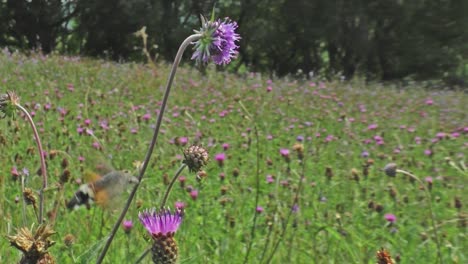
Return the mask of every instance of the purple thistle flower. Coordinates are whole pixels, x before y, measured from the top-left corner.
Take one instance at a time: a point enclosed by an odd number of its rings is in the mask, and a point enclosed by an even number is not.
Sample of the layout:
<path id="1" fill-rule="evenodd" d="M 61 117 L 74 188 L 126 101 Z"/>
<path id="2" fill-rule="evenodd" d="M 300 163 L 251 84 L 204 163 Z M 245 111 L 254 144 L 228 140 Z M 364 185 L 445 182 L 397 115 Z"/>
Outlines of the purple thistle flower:
<path id="1" fill-rule="evenodd" d="M 396 222 L 397 219 L 395 215 L 393 214 L 385 214 L 384 217 L 388 222 L 392 223 Z"/>
<path id="2" fill-rule="evenodd" d="M 290 153 L 289 149 L 280 149 L 280 152 L 281 156 L 286 157 L 288 157 Z"/>
<path id="3" fill-rule="evenodd" d="M 215 160 L 217 161 L 219 166 L 223 166 L 224 164 L 225 159 L 226 161 L 226 157 L 225 153 L 219 153 L 215 155 Z"/>
<path id="4" fill-rule="evenodd" d="M 258 213 L 262 213 L 264 210 L 264 208 L 260 206 L 257 206 L 256 209 L 257 214 Z"/>
<path id="5" fill-rule="evenodd" d="M 154 238 L 160 235 L 167 236 L 173 235 L 178 229 L 182 221 L 182 215 L 179 210 L 172 214 L 170 210 L 164 210 L 158 211 L 154 208 L 151 210 L 147 210 L 139 213 L 139 219 L 140 221 L 151 236 Z"/>
<path id="6" fill-rule="evenodd" d="M 191 57 L 198 62 L 207 63 L 210 59 L 215 63 L 219 65 L 223 64 L 227 64 L 238 54 L 237 50 L 239 46 L 235 43 L 241 38 L 235 31 L 238 27 L 237 23 L 226 17 L 223 21 L 219 19 L 215 21 L 207 21 L 202 16 L 202 27 L 200 30 L 195 32 L 203 35 L 199 40 L 195 42 L 195 51 Z"/>
<path id="7" fill-rule="evenodd" d="M 130 220 L 124 220 L 122 223 L 122 228 L 123 228 L 125 233 L 128 234 L 129 234 L 133 227 L 133 222 Z"/>

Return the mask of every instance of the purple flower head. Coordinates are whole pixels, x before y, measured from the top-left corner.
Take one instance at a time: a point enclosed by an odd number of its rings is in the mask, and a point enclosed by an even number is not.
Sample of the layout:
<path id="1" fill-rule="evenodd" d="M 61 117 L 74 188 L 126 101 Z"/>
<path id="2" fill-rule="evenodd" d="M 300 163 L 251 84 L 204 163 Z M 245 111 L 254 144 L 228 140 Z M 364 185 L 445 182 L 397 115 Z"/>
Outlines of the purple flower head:
<path id="1" fill-rule="evenodd" d="M 195 190 L 195 189 L 191 191 L 190 194 L 190 195 L 192 199 L 193 200 L 195 201 L 198 197 L 198 190 Z"/>
<path id="2" fill-rule="evenodd" d="M 230 63 L 231 59 L 235 57 L 238 53 L 237 49 L 239 46 L 235 43 L 241 38 L 235 31 L 238 27 L 237 23 L 227 18 L 223 20 L 219 19 L 215 21 L 208 21 L 202 16 L 202 28 L 198 31 L 194 31 L 202 36 L 199 40 L 195 42 L 195 51 L 191 57 L 198 62 L 207 63 L 210 59 L 218 65 Z"/>
<path id="3" fill-rule="evenodd" d="M 290 153 L 289 149 L 280 149 L 280 152 L 281 156 L 286 157 L 288 157 Z"/>
<path id="4" fill-rule="evenodd" d="M 388 222 L 392 223 L 396 222 L 397 219 L 395 215 L 393 214 L 385 214 L 384 217 Z"/>
<path id="5" fill-rule="evenodd" d="M 274 181 L 274 177 L 271 175 L 267 175 L 266 178 L 267 183 L 273 183 Z"/>
<path id="6" fill-rule="evenodd" d="M 158 211 L 154 208 L 151 210 L 147 210 L 139 213 L 139 219 L 140 221 L 152 237 L 154 238 L 161 235 L 166 236 L 173 235 L 177 230 L 182 221 L 182 215 L 179 210 L 172 214 L 170 210 L 164 210 Z"/>
<path id="7" fill-rule="evenodd" d="M 230 147 L 231 146 L 227 143 L 225 143 L 221 146 L 223 147 L 223 151 L 224 149 L 225 151 L 229 149 Z"/>
<path id="8" fill-rule="evenodd" d="M 225 160 L 226 158 L 225 153 L 219 153 L 215 155 L 215 159 L 216 161 L 221 162 Z"/>
<path id="9" fill-rule="evenodd" d="M 185 203 L 181 201 L 176 201 L 175 204 L 175 208 L 178 210 L 183 210 L 185 207 Z"/>
<path id="10" fill-rule="evenodd" d="M 130 232 L 133 227 L 133 222 L 130 220 L 124 220 L 122 223 L 122 227 L 124 230 L 124 232 L 128 234 L 129 232 L 130 234 Z"/>
<path id="11" fill-rule="evenodd" d="M 257 214 L 258 213 L 262 213 L 264 210 L 264 208 L 260 206 L 257 206 L 256 209 Z"/>

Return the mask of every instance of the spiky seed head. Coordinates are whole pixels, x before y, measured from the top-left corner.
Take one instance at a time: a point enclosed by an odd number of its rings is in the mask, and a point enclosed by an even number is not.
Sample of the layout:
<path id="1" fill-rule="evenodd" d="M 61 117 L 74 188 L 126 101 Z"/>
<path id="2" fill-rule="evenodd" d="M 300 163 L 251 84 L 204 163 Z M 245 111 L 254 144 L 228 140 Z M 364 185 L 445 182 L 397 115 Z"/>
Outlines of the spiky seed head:
<path id="1" fill-rule="evenodd" d="M 23 192 L 23 196 L 25 200 L 26 204 L 33 204 L 31 205 L 36 206 L 36 198 L 33 191 L 29 188 L 25 188 Z"/>
<path id="2" fill-rule="evenodd" d="M 70 247 L 74 244 L 76 240 L 75 236 L 72 235 L 72 234 L 68 234 L 64 237 L 63 241 L 65 245 L 65 246 Z"/>
<path id="3" fill-rule="evenodd" d="M 395 177 L 397 172 L 397 165 L 394 163 L 390 163 L 386 165 L 383 169 L 386 175 L 390 177 Z"/>
<path id="4" fill-rule="evenodd" d="M 7 116 L 13 116 L 15 111 L 16 105 L 20 104 L 19 103 L 19 98 L 16 94 L 16 93 L 12 91 L 8 91 L 8 92 L 4 94 L 0 94 L 0 118 L 3 118 Z"/>
<path id="5" fill-rule="evenodd" d="M 209 154 L 207 150 L 201 146 L 195 145 L 193 145 L 184 150 L 184 156 L 185 158 L 183 162 L 188 166 L 190 172 L 198 172 L 203 166 L 207 165 L 209 158 Z"/>
<path id="6" fill-rule="evenodd" d="M 390 255 L 388 251 L 383 248 L 380 249 L 382 250 L 378 250 L 376 255 L 377 259 L 377 264 L 394 264 L 394 262 Z"/>
<path id="7" fill-rule="evenodd" d="M 18 234 L 13 236 L 7 236 L 12 246 L 18 249 L 23 252 L 23 257 L 19 263 L 23 264 L 30 263 L 52 264 L 56 263 L 53 257 L 48 253 L 48 250 L 55 242 L 49 239 L 55 232 L 48 224 L 44 224 L 39 226 L 36 230 L 34 234 L 29 228 L 24 227 L 19 229 Z"/>

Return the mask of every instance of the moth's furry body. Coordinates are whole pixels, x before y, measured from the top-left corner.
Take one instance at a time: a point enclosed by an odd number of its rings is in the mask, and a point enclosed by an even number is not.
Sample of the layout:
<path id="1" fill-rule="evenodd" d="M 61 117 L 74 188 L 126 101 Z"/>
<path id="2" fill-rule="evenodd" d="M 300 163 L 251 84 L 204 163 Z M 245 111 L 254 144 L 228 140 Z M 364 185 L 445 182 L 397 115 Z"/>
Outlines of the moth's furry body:
<path id="1" fill-rule="evenodd" d="M 82 205 L 86 205 L 87 208 L 90 208 L 91 204 L 95 203 L 102 208 L 112 208 L 119 202 L 125 190 L 130 184 L 138 182 L 138 179 L 128 173 L 121 171 L 112 171 L 101 177 L 94 177 L 98 179 L 89 183 L 81 185 L 72 198 L 67 202 L 67 208 L 72 209 L 76 209 Z"/>

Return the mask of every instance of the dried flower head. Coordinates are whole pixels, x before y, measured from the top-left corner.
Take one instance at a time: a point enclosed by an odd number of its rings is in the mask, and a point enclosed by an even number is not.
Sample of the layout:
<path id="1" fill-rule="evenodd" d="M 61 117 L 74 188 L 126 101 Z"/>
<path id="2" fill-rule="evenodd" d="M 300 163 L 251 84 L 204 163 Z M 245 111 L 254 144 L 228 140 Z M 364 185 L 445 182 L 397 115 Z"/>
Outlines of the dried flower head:
<path id="1" fill-rule="evenodd" d="M 394 262 L 390 255 L 388 251 L 383 248 L 380 249 L 382 250 L 377 251 L 376 258 L 377 256 L 377 264 L 394 264 Z"/>
<path id="2" fill-rule="evenodd" d="M 15 112 L 16 105 L 20 104 L 19 103 L 19 98 L 16 94 L 16 93 L 12 91 L 9 91 L 5 94 L 0 94 L 0 118 L 4 118 L 7 116 L 13 116 Z"/>
<path id="3" fill-rule="evenodd" d="M 35 208 L 36 204 L 36 198 L 33 191 L 29 188 L 25 188 L 23 192 L 23 196 L 25 200 L 26 204 L 32 204 Z"/>
<path id="4" fill-rule="evenodd" d="M 153 241 L 152 252 L 152 258 L 154 263 L 167 263 L 169 264 L 177 262 L 178 254 L 178 247 L 174 237 L 174 235 L 182 221 L 182 216 L 181 211 L 177 210 L 174 214 L 169 210 L 162 210 L 158 211 L 153 209 L 144 211 L 139 214 L 140 221 L 151 236 Z"/>
<path id="5" fill-rule="evenodd" d="M 183 162 L 188 166 L 190 172 L 198 172 L 202 167 L 206 165 L 209 159 L 209 155 L 207 150 L 201 146 L 193 145 L 188 148 L 184 150 L 184 156 L 185 158 Z"/>
<path id="6" fill-rule="evenodd" d="M 23 252 L 23 257 L 19 263 L 37 263 L 52 264 L 56 262 L 48 252 L 49 247 L 56 243 L 48 238 L 56 232 L 52 230 L 50 226 L 45 224 L 39 226 L 36 230 L 34 234 L 31 231 L 31 230 L 25 227 L 19 229 L 18 234 L 13 236 L 8 236 L 11 245 L 15 247 Z"/>
<path id="7" fill-rule="evenodd" d="M 68 234 L 64 237 L 63 241 L 65 245 L 65 246 L 70 247 L 74 244 L 76 240 L 75 236 L 72 235 L 72 234 Z"/>
<path id="8" fill-rule="evenodd" d="M 394 163 L 390 163 L 386 165 L 383 170 L 387 176 L 391 177 L 395 177 L 397 172 L 397 165 Z"/>
<path id="9" fill-rule="evenodd" d="M 215 63 L 219 65 L 223 64 L 227 64 L 238 54 L 237 50 L 239 46 L 235 43 L 241 38 L 235 31 L 238 26 L 236 22 L 226 18 L 223 20 L 219 19 L 215 21 L 208 21 L 202 16 L 201 18 L 202 22 L 202 26 L 200 30 L 195 32 L 203 35 L 199 40 L 195 42 L 194 52 L 192 56 L 197 62 L 206 63 L 211 59 Z"/>

